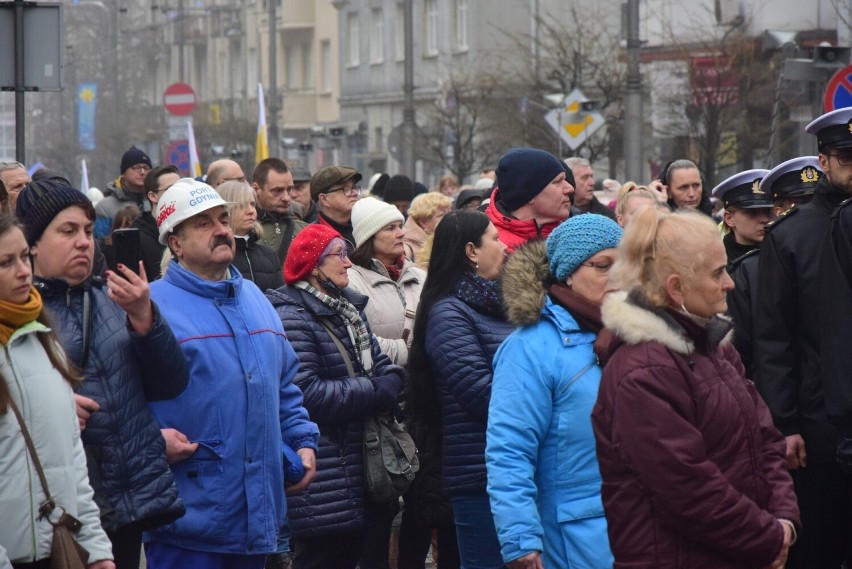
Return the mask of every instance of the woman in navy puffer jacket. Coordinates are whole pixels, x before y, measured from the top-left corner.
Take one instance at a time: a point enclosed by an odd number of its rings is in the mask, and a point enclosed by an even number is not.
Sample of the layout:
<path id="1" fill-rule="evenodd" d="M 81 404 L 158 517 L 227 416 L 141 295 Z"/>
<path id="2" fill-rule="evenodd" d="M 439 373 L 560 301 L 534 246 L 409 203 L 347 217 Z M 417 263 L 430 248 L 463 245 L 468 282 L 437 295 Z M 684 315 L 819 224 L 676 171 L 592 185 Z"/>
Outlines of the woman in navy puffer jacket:
<path id="1" fill-rule="evenodd" d="M 169 326 L 149 298 L 148 283 L 125 268 L 124 277 L 108 271 L 106 280 L 92 275 L 95 246 L 92 232 L 96 213 L 88 199 L 73 187 L 42 180 L 28 185 L 17 198 L 17 216 L 24 224 L 34 270 L 35 282 L 60 342 L 73 363 L 81 369 L 84 380 L 77 389 L 77 411 L 83 427 L 82 438 L 87 455 L 89 475 L 103 526 L 111 540 L 117 569 L 139 568 L 142 531 L 168 523 L 185 513 L 167 462 L 165 440 L 146 403 L 151 400 L 174 398 L 185 389 L 189 378 L 186 361 Z"/>
<path id="2" fill-rule="evenodd" d="M 293 240 L 284 267 L 285 287 L 267 292 L 267 296 L 280 316 L 289 341 L 299 357 L 301 366 L 293 382 L 303 390 L 305 408 L 320 430 L 316 478 L 304 493 L 288 497 L 288 516 L 295 552 L 294 569 L 333 567 L 337 569 L 354 569 L 357 565 L 366 526 L 362 446 L 364 419 L 369 415 L 390 411 L 394 408 L 405 381 L 405 369 L 391 363 L 369 331 L 363 311 L 367 298 L 349 289 L 347 271 L 351 264 L 347 256 L 347 244 L 339 234 L 329 226 L 313 224 L 307 227 Z M 346 350 L 355 375 L 350 378 L 345 361 L 324 324 L 330 327 Z"/>
<path id="3" fill-rule="evenodd" d="M 501 568 L 503 564 L 486 490 L 485 436 L 493 370 L 492 360 L 501 343 L 515 328 L 505 320 L 497 283 L 507 250 L 487 216 L 479 212 L 460 210 L 449 213 L 436 228 L 429 270 L 415 321 L 413 344 L 409 354 L 412 389 L 409 400 L 412 421 L 420 428 L 442 431 L 443 484 L 450 497 L 454 513 L 462 569 Z"/>

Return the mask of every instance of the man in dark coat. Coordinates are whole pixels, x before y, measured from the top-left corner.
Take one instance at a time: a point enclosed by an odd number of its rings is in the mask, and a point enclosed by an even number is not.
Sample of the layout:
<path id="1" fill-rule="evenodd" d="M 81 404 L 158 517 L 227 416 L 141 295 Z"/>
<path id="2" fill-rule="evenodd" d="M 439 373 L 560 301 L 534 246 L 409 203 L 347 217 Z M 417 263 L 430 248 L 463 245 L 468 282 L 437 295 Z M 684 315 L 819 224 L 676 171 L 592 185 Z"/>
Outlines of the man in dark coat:
<path id="1" fill-rule="evenodd" d="M 760 188 L 760 183 L 768 170 L 747 170 L 725 180 L 712 191 L 712 195 L 724 204 L 724 223 L 729 232 L 723 237 L 728 263 L 727 270 L 735 284 L 735 288 L 727 293 L 729 313 L 735 324 L 733 343 L 743 360 L 748 377 L 754 376 L 752 347 L 753 329 L 752 309 L 756 292 L 757 266 L 757 255 L 764 236 L 764 228 L 772 219 L 773 203 L 767 193 Z"/>
<path id="2" fill-rule="evenodd" d="M 800 567 L 824 568 L 840 566 L 846 549 L 852 541 L 848 532 L 851 511 L 848 476 L 839 469 L 836 461 L 837 431 L 826 416 L 826 398 L 820 373 L 821 358 L 820 337 L 824 330 L 835 336 L 840 329 L 828 327 L 818 310 L 824 290 L 820 285 L 819 260 L 832 212 L 849 195 L 848 180 L 852 170 L 838 164 L 837 149 L 852 146 L 852 134 L 846 124 L 839 129 L 821 118 L 808 126 L 808 133 L 817 134 L 820 152 L 819 161 L 826 175 L 818 181 L 812 202 L 792 209 L 768 229 L 761 251 L 758 275 L 759 296 L 755 312 L 757 343 L 756 363 L 758 388 L 770 408 L 776 426 L 786 437 L 788 466 L 795 471 L 797 490 L 805 531 L 798 546 Z M 837 304 L 837 291 L 831 291 L 831 304 Z M 852 119 L 852 109 L 847 109 L 846 122 Z"/>
<path id="3" fill-rule="evenodd" d="M 161 271 L 160 266 L 165 247 L 159 244 L 157 223 L 150 211 L 143 211 L 139 217 L 133 222 L 132 227 L 139 229 L 141 256 L 149 283 L 159 278 Z M 160 194 L 165 191 L 180 178 L 179 170 L 173 165 L 161 165 L 148 172 L 143 183 L 144 190 L 152 211 L 156 209 Z"/>

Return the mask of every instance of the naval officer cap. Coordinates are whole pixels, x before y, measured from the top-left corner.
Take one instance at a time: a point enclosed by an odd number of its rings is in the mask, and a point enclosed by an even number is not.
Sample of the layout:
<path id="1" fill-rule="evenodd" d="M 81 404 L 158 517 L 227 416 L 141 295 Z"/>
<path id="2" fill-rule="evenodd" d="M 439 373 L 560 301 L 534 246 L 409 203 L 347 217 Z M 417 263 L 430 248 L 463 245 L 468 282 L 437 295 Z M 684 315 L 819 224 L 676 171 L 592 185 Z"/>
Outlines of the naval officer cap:
<path id="1" fill-rule="evenodd" d="M 843 148 L 852 147 L 852 108 L 847 107 L 835 110 L 825 114 L 819 117 L 806 126 L 806 132 L 817 136 L 818 148 L 822 154 L 828 148 Z"/>
<path id="2" fill-rule="evenodd" d="M 724 208 L 732 207 L 731 206 L 743 209 L 772 208 L 774 204 L 769 194 L 760 189 L 760 182 L 769 171 L 764 169 L 752 169 L 737 174 L 728 178 L 714 188 L 712 192 L 712 196 L 722 201 Z"/>
<path id="3" fill-rule="evenodd" d="M 805 196 L 813 194 L 818 182 L 825 175 L 820 168 L 818 158 L 814 156 L 806 156 L 792 159 L 784 162 L 769 171 L 760 183 L 760 189 L 772 196 L 772 200 Z"/>

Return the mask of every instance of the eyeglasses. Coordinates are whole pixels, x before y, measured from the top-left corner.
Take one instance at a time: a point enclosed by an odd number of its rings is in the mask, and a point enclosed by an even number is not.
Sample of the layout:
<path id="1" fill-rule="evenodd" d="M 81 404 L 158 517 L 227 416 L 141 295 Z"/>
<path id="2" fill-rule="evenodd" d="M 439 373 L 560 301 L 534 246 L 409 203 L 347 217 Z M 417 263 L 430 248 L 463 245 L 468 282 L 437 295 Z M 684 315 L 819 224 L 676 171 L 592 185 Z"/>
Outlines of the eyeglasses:
<path id="1" fill-rule="evenodd" d="M 150 167 L 144 164 L 137 164 L 135 165 L 130 167 L 129 169 L 134 171 L 135 172 L 143 172 L 148 173 L 151 169 Z"/>
<path id="2" fill-rule="evenodd" d="M 348 252 L 346 247 L 343 247 L 341 250 L 335 253 L 329 253 L 325 258 L 333 256 L 337 257 L 341 262 L 345 262 L 348 258 Z"/>
<path id="3" fill-rule="evenodd" d="M 342 192 L 344 196 L 349 197 L 355 197 L 359 196 L 362 190 L 361 186 L 354 185 L 352 186 L 347 186 L 328 191 L 325 193 L 329 194 L 337 192 Z"/>
<path id="4" fill-rule="evenodd" d="M 827 156 L 834 157 L 837 161 L 839 165 L 843 166 L 847 166 L 852 165 L 852 152 L 843 152 L 839 153 L 828 153 Z"/>
<path id="5" fill-rule="evenodd" d="M 581 263 L 581 265 L 593 268 L 600 273 L 607 274 L 613 266 L 614 262 L 609 260 L 602 261 L 589 261 Z"/>

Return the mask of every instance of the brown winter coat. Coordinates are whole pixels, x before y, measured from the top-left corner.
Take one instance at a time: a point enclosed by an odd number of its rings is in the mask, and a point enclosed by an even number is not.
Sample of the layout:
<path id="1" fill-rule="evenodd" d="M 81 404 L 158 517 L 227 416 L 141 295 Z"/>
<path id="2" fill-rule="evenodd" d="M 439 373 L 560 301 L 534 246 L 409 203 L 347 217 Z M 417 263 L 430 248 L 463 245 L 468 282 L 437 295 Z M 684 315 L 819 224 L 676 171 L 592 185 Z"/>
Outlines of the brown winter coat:
<path id="1" fill-rule="evenodd" d="M 791 479 L 786 469 L 784 439 L 773 426 L 769 411 L 744 373 L 742 362 L 725 336 L 729 327 L 714 319 L 706 328 L 677 312 L 650 308 L 636 291 L 628 297 L 623 293 L 612 294 L 603 305 L 603 322 L 619 338 L 613 344 L 592 417 L 603 484 L 602 493 L 616 568 L 744 569 L 765 567 L 777 558 L 783 543 L 783 528 L 777 519 L 788 519 L 799 527 L 799 513 Z"/>

